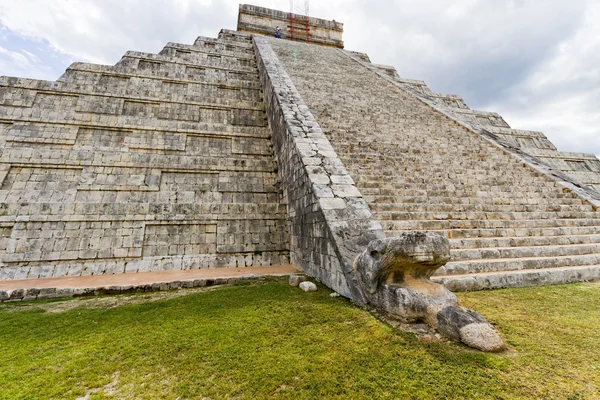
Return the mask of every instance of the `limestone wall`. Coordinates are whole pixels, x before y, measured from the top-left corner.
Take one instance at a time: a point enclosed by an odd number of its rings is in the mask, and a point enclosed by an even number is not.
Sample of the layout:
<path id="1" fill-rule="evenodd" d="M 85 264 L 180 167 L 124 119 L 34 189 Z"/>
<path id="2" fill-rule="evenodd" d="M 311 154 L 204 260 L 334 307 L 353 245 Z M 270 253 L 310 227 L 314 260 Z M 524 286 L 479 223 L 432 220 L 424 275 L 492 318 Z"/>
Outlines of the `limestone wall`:
<path id="1" fill-rule="evenodd" d="M 170 43 L 158 54 L 128 52 L 116 66 L 74 63 L 57 82 L 0 77 L 0 279 L 14 279 L 160 270 L 285 264 L 289 262 L 289 245 L 286 212 L 277 183 L 277 167 L 273 154 L 250 36 L 222 31 L 220 39 L 201 38 L 192 46 Z"/>

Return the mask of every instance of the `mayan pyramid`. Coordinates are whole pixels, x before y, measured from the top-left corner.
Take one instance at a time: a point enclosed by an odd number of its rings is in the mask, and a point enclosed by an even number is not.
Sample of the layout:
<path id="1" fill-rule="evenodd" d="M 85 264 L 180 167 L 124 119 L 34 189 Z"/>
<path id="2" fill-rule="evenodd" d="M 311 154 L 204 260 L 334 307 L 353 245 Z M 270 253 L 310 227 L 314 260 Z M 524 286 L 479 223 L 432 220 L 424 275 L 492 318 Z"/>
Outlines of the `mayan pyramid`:
<path id="1" fill-rule="evenodd" d="M 452 259 L 435 277 L 453 291 L 557 283 L 600 279 L 600 161 L 594 155 L 559 152 L 543 133 L 511 128 L 498 113 L 470 110 L 459 96 L 434 93 L 421 81 L 400 77 L 393 67 L 372 64 L 366 54 L 344 50 L 341 23 L 241 4 L 237 31 L 222 30 L 216 39 L 199 37 L 193 45 L 169 43 L 157 54 L 129 51 L 115 66 L 75 63 L 55 82 L 9 77 L 0 77 L 0 211 L 0 280 L 210 268 L 292 264 L 343 294 L 349 293 L 347 278 L 354 257 L 374 237 L 392 236 L 410 230 L 438 232 L 450 239 Z M 273 38 L 276 26 L 282 27 L 282 39 Z"/>

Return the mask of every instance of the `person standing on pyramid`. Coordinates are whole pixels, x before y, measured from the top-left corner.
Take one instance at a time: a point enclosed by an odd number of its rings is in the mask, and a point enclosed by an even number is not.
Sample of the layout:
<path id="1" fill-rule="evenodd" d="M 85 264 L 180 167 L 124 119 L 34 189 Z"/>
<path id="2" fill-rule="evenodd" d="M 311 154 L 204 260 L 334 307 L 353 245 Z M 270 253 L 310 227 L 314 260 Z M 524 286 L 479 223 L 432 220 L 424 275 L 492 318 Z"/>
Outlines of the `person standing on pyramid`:
<path id="1" fill-rule="evenodd" d="M 278 25 L 276 28 L 276 30 L 275 37 L 277 38 L 281 38 L 281 29 Z"/>

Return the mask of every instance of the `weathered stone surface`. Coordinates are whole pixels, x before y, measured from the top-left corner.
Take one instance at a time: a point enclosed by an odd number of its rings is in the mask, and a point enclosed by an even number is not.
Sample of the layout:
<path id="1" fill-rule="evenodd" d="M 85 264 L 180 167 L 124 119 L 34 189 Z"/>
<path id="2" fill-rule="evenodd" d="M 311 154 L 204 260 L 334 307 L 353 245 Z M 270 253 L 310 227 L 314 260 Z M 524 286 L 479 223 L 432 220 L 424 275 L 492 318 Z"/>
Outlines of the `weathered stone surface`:
<path id="1" fill-rule="evenodd" d="M 63 288 L 61 289 L 57 289 L 55 293 L 55 297 L 59 298 L 64 297 L 73 297 L 75 294 L 76 293 L 74 289 L 68 288 Z"/>
<path id="2" fill-rule="evenodd" d="M 506 347 L 502 340 L 487 321 L 479 314 L 474 311 L 460 307 L 454 306 L 447 306 L 436 313 L 437 330 L 446 336 L 483 351 L 488 351 L 495 352 L 504 350 Z"/>
<path id="3" fill-rule="evenodd" d="M 250 35 L 223 30 L 217 39 L 200 38 L 192 46 L 170 43 L 158 54 L 128 52 L 116 66 L 74 63 L 57 82 L 5 77 L 0 78 L 0 138 L 3 151 L 0 160 L 0 203 L 7 205 L 0 217 L 0 280 L 224 267 L 289 264 L 289 237 L 285 209 L 276 180 L 277 172 Z"/>
<path id="4" fill-rule="evenodd" d="M 293 40 L 297 40 L 305 42 L 309 41 L 314 43 L 342 48 L 345 47 L 342 40 L 343 28 L 343 24 L 334 20 L 332 21 L 306 16 L 294 14 L 290 16 L 290 13 L 247 4 L 240 4 L 237 27 L 238 31 L 263 34 L 269 36 L 274 36 L 277 27 L 280 27 L 281 39 Z"/>
<path id="5" fill-rule="evenodd" d="M 307 277 L 302 275 L 296 275 L 292 274 L 289 278 L 289 285 L 292 286 L 296 287 L 300 285 L 300 283 L 305 282 L 307 279 Z"/>
<path id="6" fill-rule="evenodd" d="M 492 327 L 487 323 L 474 323 L 467 325 L 460 329 L 459 333 L 460 335 L 460 340 L 464 343 L 474 348 L 487 352 L 498 352 L 506 350 L 506 346 L 502 340 Z"/>
<path id="7" fill-rule="evenodd" d="M 435 233 L 415 232 L 406 232 L 402 236 L 371 241 L 363 253 L 356 258 L 355 267 L 362 283 L 371 294 L 375 293 L 382 283 L 393 285 L 404 285 L 425 290 L 435 290 L 440 286 L 428 280 L 435 271 L 450 260 L 450 247 L 447 239 Z"/>
<path id="8" fill-rule="evenodd" d="M 9 300 L 20 300 L 24 298 L 25 294 L 25 290 L 23 289 L 17 289 L 15 290 L 7 291 L 9 295 Z"/>
<path id="9" fill-rule="evenodd" d="M 462 125 L 480 134 L 514 155 L 552 179 L 558 178 L 563 185 L 575 191 L 583 197 L 597 203 L 600 199 L 600 160 L 593 154 L 564 152 L 558 151 L 552 142 L 541 132 L 513 129 L 498 114 L 484 111 L 472 110 L 466 105 L 460 96 L 436 93 L 431 91 L 424 82 L 400 78 L 394 67 L 387 67 L 370 63 L 368 59 L 363 61 L 358 55 L 348 53 L 356 60 L 387 79 L 392 80 L 427 104 L 447 115 Z"/>
<path id="10" fill-rule="evenodd" d="M 299 288 L 303 290 L 305 292 L 314 292 L 318 290 L 316 285 L 312 282 L 306 281 L 299 283 Z"/>
<path id="11" fill-rule="evenodd" d="M 368 299 L 368 304 L 386 315 L 407 323 L 426 322 L 430 327 L 438 330 L 442 335 L 483 351 L 502 351 L 505 347 L 503 341 L 483 316 L 474 311 L 459 307 L 456 296 L 445 287 L 430 280 L 433 273 L 450 259 L 450 246 L 447 238 L 431 232 L 406 232 L 398 237 L 372 241 L 361 255 L 356 258 L 354 267 Z"/>
<path id="12" fill-rule="evenodd" d="M 365 303 L 362 291 L 358 288 L 352 268 L 353 260 L 372 239 L 385 237 L 379 226 L 374 226 L 369 210 L 360 201 L 360 193 L 348 178 L 341 184 L 339 176 L 347 175 L 347 171 L 322 132 L 316 120 L 298 93 L 292 81 L 264 37 L 254 36 L 253 40 L 258 57 L 259 74 L 265 96 L 265 104 L 272 132 L 273 148 L 279 162 L 278 180 L 282 185 L 291 220 L 290 255 L 292 263 L 311 276 L 360 304 Z"/>
<path id="13" fill-rule="evenodd" d="M 56 288 L 40 288 L 37 297 L 39 299 L 43 299 L 52 298 L 56 297 L 56 292 L 57 292 Z"/>
<path id="14" fill-rule="evenodd" d="M 589 174 L 600 172 L 600 161 L 591 155 L 572 154 L 558 157 L 553 146 L 542 133 L 510 129 L 499 114 L 468 109 L 460 97 L 431 92 L 424 82 L 397 77 L 394 68 L 370 64 L 367 56 L 308 44 L 283 41 L 268 38 L 268 42 L 300 95 L 310 110 L 353 181 L 387 236 L 392 237 L 407 231 L 435 231 L 449 236 L 452 260 L 437 272 L 434 279 L 458 290 L 478 290 L 487 288 L 574 282 L 600 275 L 600 220 L 597 209 L 600 205 L 600 197 L 584 188 L 582 184 L 594 182 Z M 346 210 L 323 203 L 330 218 L 338 227 L 353 217 L 342 214 Z M 541 157 L 554 162 L 552 169 L 530 154 L 532 148 Z M 561 172 L 580 173 L 581 185 Z M 331 176 L 332 186 L 340 184 Z M 590 275 L 589 268 L 597 270 Z"/>
<path id="15" fill-rule="evenodd" d="M 242 276 L 241 275 L 240 279 L 244 280 L 261 279 L 265 277 L 263 274 L 247 274 Z"/>

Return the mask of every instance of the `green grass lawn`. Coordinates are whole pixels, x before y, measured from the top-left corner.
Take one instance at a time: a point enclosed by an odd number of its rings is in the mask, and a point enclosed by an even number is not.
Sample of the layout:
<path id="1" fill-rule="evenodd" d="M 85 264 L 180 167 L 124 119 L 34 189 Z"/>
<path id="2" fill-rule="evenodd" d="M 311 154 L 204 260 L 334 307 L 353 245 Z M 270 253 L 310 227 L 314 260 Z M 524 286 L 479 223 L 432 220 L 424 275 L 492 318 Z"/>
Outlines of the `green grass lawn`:
<path id="1" fill-rule="evenodd" d="M 7 303 L 0 305 L 0 399 L 74 399 L 78 397 L 127 399 L 314 398 L 408 398 L 442 399 L 475 398 L 511 399 L 517 398 L 600 399 L 600 284 L 585 284 L 467 293 L 459 294 L 463 305 L 478 310 L 494 324 L 512 349 L 505 354 L 483 354 L 453 343 L 420 342 L 414 335 L 395 330 L 341 298 L 330 298 L 328 290 L 322 287 L 315 293 L 305 293 L 281 280 L 268 280 L 261 283 L 232 286 L 161 300 L 137 296 L 121 297 L 123 305 L 110 307 L 100 298 L 54 302 Z"/>

